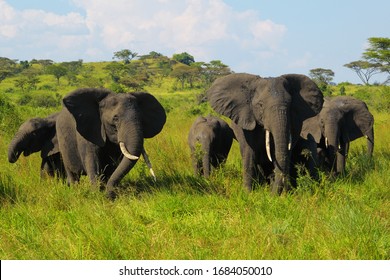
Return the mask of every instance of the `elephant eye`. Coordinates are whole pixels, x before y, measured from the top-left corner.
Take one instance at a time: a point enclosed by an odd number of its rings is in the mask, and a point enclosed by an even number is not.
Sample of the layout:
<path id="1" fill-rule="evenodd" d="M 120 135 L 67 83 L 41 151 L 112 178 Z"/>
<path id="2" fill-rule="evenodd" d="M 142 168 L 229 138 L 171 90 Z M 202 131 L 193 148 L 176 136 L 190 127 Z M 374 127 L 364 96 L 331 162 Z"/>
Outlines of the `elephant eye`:
<path id="1" fill-rule="evenodd" d="M 112 120 L 114 125 L 117 125 L 119 121 L 119 117 L 116 115 L 115 114 Z"/>

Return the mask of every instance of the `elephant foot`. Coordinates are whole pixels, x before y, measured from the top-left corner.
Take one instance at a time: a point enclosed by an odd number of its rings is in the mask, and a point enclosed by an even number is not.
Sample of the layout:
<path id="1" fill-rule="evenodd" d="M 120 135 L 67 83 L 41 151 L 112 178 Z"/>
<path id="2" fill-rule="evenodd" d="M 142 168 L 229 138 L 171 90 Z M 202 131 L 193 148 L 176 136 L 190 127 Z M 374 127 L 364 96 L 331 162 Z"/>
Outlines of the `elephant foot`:
<path id="1" fill-rule="evenodd" d="M 281 177 L 283 178 L 275 179 L 275 180 L 271 185 L 271 192 L 276 195 L 280 195 L 279 196 L 283 193 L 284 190 L 287 194 L 290 190 L 290 184 L 291 184 L 290 180 L 287 179 L 286 176 Z"/>
<path id="2" fill-rule="evenodd" d="M 283 190 L 283 186 L 281 186 L 273 184 L 272 186 L 271 184 L 271 193 L 274 195 L 278 195 L 280 196 L 282 194 Z"/>
<path id="3" fill-rule="evenodd" d="M 117 199 L 117 193 L 115 191 L 111 190 L 112 191 L 107 191 L 106 196 L 109 200 L 114 201 Z"/>

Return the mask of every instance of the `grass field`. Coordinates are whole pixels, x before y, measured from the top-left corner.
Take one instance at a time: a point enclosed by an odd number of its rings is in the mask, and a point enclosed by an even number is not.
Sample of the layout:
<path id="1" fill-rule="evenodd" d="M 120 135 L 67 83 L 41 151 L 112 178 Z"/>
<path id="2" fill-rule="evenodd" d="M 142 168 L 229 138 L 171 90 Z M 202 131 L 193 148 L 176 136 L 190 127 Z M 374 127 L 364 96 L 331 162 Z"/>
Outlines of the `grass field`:
<path id="1" fill-rule="evenodd" d="M 141 159 L 123 181 L 119 199 L 113 203 L 105 199 L 104 194 L 91 190 L 88 180 L 84 178 L 78 185 L 69 187 L 61 181 L 39 178 L 40 157 L 38 153 L 26 158 L 22 156 L 16 164 L 9 164 L 7 158 L 7 146 L 19 124 L 28 117 L 47 114 L 57 108 L 44 109 L 27 107 L 14 113 L 13 108 L 8 108 L 1 119 L 0 146 L 0 259 L 220 259 L 390 259 L 390 113 L 385 110 L 373 111 L 375 118 L 375 147 L 373 160 L 365 156 L 365 142 L 363 138 L 352 143 L 345 176 L 332 182 L 323 173 L 318 183 L 305 176 L 299 177 L 299 185 L 295 193 L 279 196 L 272 196 L 266 186 L 260 186 L 251 193 L 245 192 L 242 187 L 241 162 L 238 145 L 235 141 L 225 167 L 214 171 L 209 180 L 193 176 L 187 139 L 188 130 L 197 115 L 212 112 L 207 105 L 196 105 L 194 93 L 158 94 L 157 96 L 168 112 L 167 122 L 162 132 L 154 138 L 146 140 L 145 144 L 157 176 L 157 183 L 153 182 L 144 163 Z"/>

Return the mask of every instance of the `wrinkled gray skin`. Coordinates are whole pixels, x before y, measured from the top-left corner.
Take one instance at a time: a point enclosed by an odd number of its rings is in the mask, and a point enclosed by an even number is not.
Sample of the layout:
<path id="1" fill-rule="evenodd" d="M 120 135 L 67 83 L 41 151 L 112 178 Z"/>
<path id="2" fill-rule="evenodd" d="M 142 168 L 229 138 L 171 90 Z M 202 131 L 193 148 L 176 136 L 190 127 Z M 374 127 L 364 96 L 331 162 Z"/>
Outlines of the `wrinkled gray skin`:
<path id="1" fill-rule="evenodd" d="M 73 91 L 63 99 L 63 108 L 58 117 L 56 126 L 59 148 L 62 155 L 69 184 L 77 182 L 81 174 L 86 174 L 95 186 L 99 180 L 106 183 L 106 191 L 109 198 L 114 199 L 116 195 L 114 188 L 120 181 L 133 167 L 143 151 L 144 138 L 152 138 L 162 130 L 166 120 L 165 110 L 153 95 L 147 93 L 139 92 L 135 93 L 117 94 L 105 89 L 87 88 Z M 124 144 L 126 152 L 136 157 L 131 160 L 122 154 L 119 142 Z"/>
<path id="2" fill-rule="evenodd" d="M 319 113 L 323 102 L 323 95 L 314 82 L 307 77 L 302 75 L 291 74 L 273 78 L 264 78 L 254 75 L 242 73 L 243 74 L 231 74 L 217 79 L 207 91 L 208 100 L 215 111 L 230 118 L 233 122 L 231 126 L 240 145 L 240 150 L 243 161 L 243 169 L 244 185 L 248 190 L 252 190 L 254 182 L 258 181 L 263 182 L 271 179 L 271 190 L 275 193 L 279 194 L 290 189 L 290 180 L 291 152 L 289 146 L 293 149 L 299 138 L 303 121 Z M 266 131 L 269 131 L 269 143 L 272 162 L 268 159 L 266 151 Z"/>
<path id="3" fill-rule="evenodd" d="M 190 129 L 188 137 L 188 142 L 191 152 L 192 161 L 195 174 L 202 175 L 206 178 L 210 177 L 211 167 L 217 168 L 226 161 L 233 141 L 234 135 L 232 130 L 224 120 L 214 116 L 206 116 L 208 117 L 199 116 L 194 122 Z"/>
<path id="4" fill-rule="evenodd" d="M 349 96 L 339 96 L 332 98 L 326 98 L 321 112 L 316 116 L 305 121 L 303 127 L 301 135 L 305 138 L 311 135 L 315 140 L 318 146 L 319 157 L 325 168 L 329 169 L 332 175 L 336 175 L 345 171 L 346 159 L 349 147 L 351 141 L 364 136 L 367 138 L 368 155 L 372 157 L 374 145 L 374 120 L 373 116 L 369 111 L 366 104 L 362 101 Z"/>
<path id="5" fill-rule="evenodd" d="M 8 147 L 8 159 L 10 163 L 15 163 L 23 152 L 23 156 L 28 156 L 33 153 L 40 152 L 42 160 L 41 165 L 41 177 L 48 175 L 53 177 L 56 176 L 61 178 L 65 178 L 65 172 L 59 151 L 58 142 L 57 140 L 55 126 L 58 113 L 56 113 L 44 118 L 33 118 L 28 120 L 21 125 Z"/>

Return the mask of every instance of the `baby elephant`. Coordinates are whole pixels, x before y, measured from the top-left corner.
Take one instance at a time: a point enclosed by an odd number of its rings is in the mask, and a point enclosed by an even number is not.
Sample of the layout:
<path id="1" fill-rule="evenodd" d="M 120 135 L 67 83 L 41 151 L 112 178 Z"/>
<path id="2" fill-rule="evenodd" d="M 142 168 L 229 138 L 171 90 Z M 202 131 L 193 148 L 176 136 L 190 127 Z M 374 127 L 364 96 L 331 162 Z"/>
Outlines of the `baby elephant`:
<path id="1" fill-rule="evenodd" d="M 210 164 L 215 168 L 226 161 L 229 152 L 233 141 L 234 135 L 233 131 L 226 122 L 219 118 L 214 116 L 206 116 L 208 117 L 199 116 L 195 121 L 190 129 L 188 137 L 188 143 L 190 147 L 192 160 L 195 174 L 202 175 L 207 178 L 210 176 Z"/>

